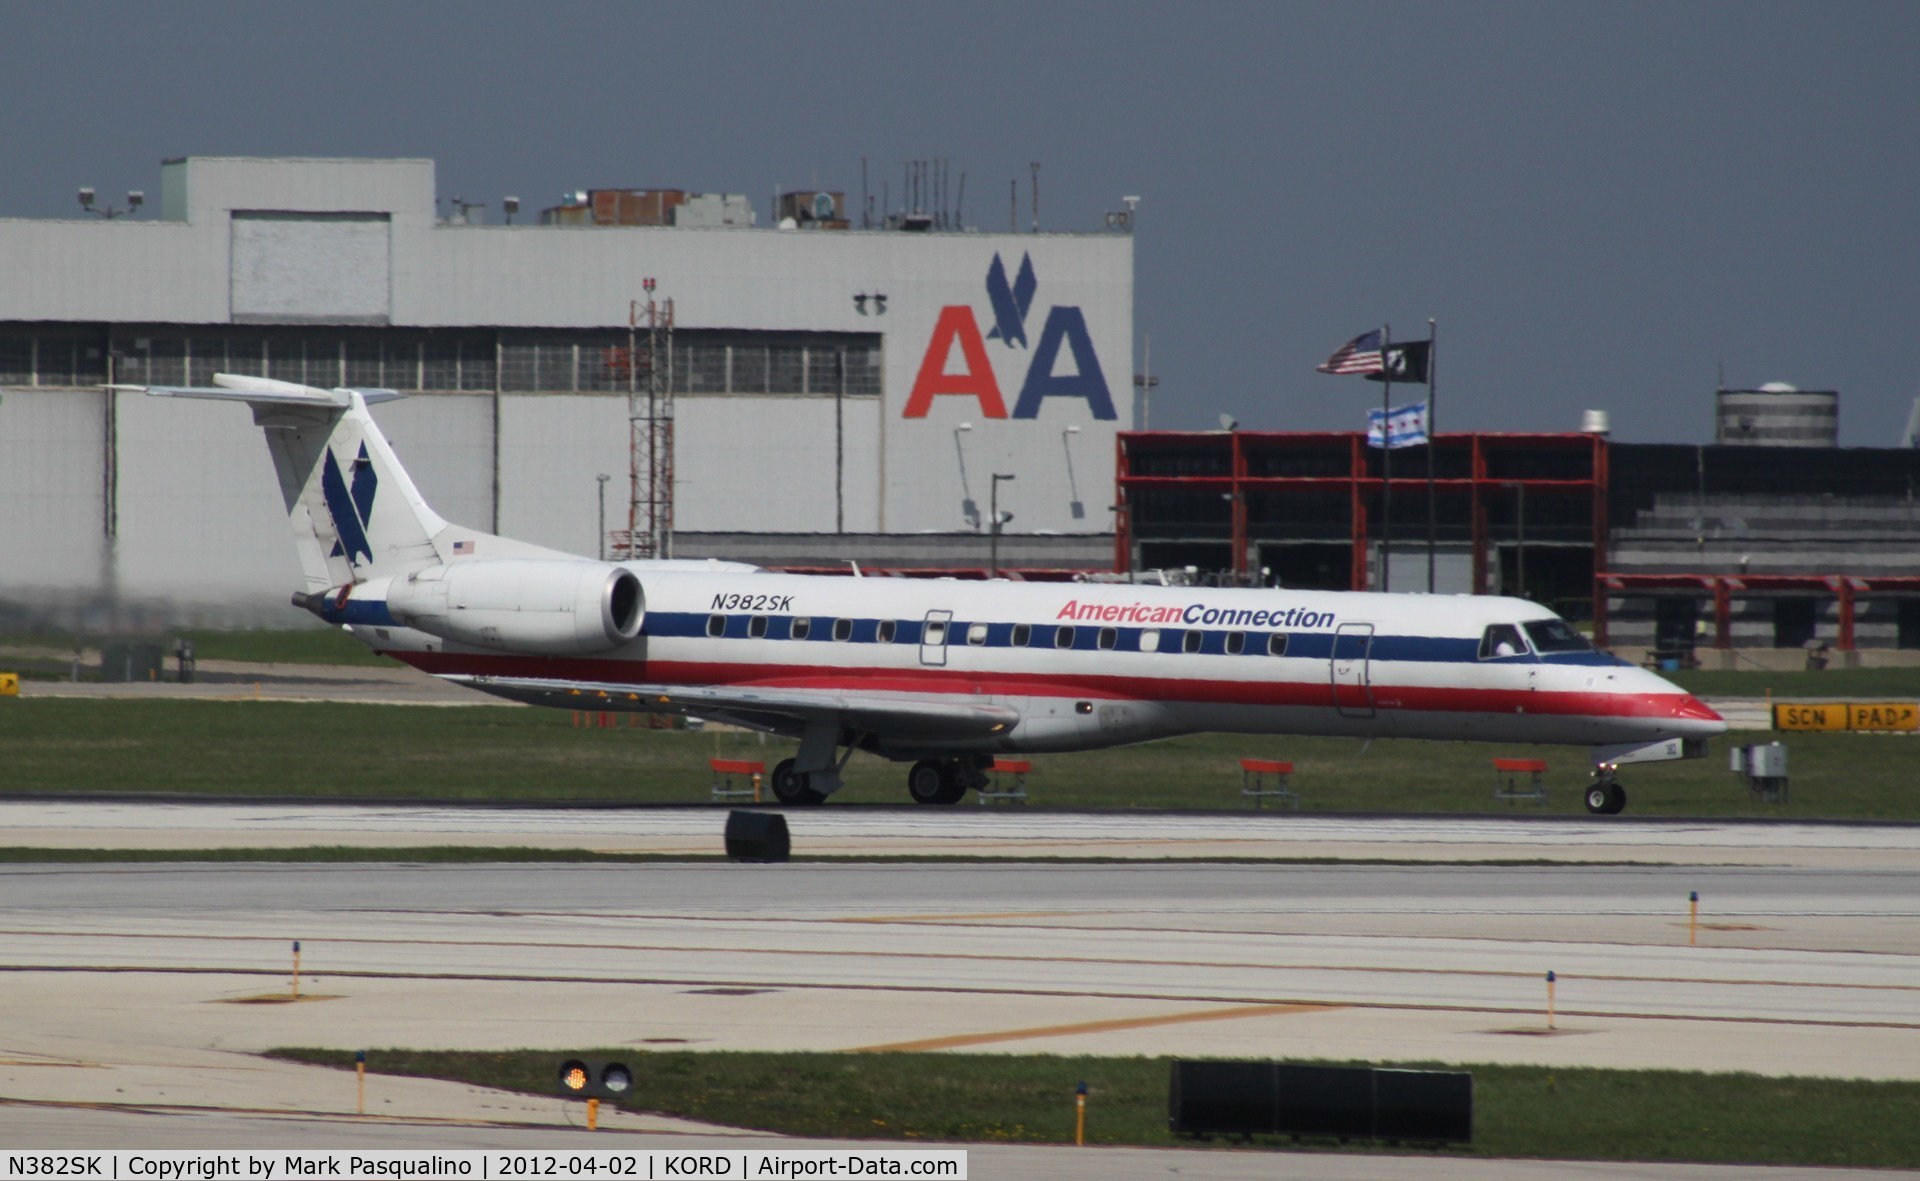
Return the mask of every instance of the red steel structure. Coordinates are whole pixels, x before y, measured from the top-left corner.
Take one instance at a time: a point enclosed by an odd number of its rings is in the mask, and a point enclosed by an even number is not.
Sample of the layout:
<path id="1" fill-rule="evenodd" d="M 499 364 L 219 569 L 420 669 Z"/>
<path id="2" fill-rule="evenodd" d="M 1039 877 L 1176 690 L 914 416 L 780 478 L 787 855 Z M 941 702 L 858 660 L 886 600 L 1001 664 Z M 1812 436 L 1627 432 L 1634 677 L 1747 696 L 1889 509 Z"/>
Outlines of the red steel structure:
<path id="1" fill-rule="evenodd" d="M 1380 495 L 1386 482 L 1373 471 L 1365 434 L 1357 432 L 1126 432 L 1116 438 L 1116 570 L 1126 570 L 1137 532 L 1131 509 L 1134 492 L 1159 488 L 1216 491 L 1231 501 L 1233 576 L 1238 583 L 1248 581 L 1248 493 L 1258 491 L 1340 490 L 1346 494 L 1352 525 L 1351 589 L 1369 590 L 1370 503 Z M 1468 498 L 1474 587 L 1487 590 L 1487 502 L 1492 495 L 1517 489 L 1552 496 L 1579 496 L 1589 499 L 1596 570 L 1603 567 L 1607 529 L 1607 451 L 1605 438 L 1586 434 L 1477 433 L 1435 436 L 1436 467 L 1454 474 L 1436 476 L 1432 482 L 1436 501 Z M 1138 462 L 1156 448 L 1174 445 L 1189 451 L 1201 441 L 1222 451 L 1221 473 L 1205 475 L 1137 475 Z M 1337 451 L 1345 454 L 1344 473 L 1307 476 L 1254 475 L 1249 470 L 1249 457 Z M 1409 503 L 1426 498 L 1429 479 L 1417 448 L 1401 452 L 1412 459 L 1397 465 L 1390 486 Z M 1523 453 L 1566 468 L 1566 476 L 1542 477 L 1501 473 L 1499 460 Z M 1399 526 L 1394 541 L 1411 549 L 1425 545 L 1425 529 Z"/>

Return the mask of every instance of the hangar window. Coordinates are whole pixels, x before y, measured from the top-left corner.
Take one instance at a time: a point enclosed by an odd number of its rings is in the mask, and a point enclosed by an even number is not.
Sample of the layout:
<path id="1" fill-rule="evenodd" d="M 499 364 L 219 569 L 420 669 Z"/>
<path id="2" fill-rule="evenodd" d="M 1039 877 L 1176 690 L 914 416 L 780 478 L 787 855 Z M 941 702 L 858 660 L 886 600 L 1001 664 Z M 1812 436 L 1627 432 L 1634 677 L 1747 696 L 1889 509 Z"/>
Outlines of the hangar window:
<path id="1" fill-rule="evenodd" d="M 718 638 L 724 636 L 726 628 L 726 616 L 719 614 L 713 614 L 708 617 L 706 628 L 707 637 Z"/>
<path id="2" fill-rule="evenodd" d="M 793 640 L 805 640 L 809 638 L 811 627 L 811 619 L 807 617 L 797 617 L 792 620 L 790 636 Z"/>
<path id="3" fill-rule="evenodd" d="M 767 616 L 761 615 L 755 615 L 750 618 L 748 633 L 750 638 L 763 638 L 767 633 L 769 620 Z"/>
<path id="4" fill-rule="evenodd" d="M 1246 636 L 1243 632 L 1236 631 L 1227 633 L 1225 640 L 1225 650 L 1227 655 L 1238 655 L 1244 653 Z"/>
<path id="5" fill-rule="evenodd" d="M 897 631 L 897 622 L 889 619 L 880 621 L 877 628 L 876 637 L 878 643 L 889 644 L 895 642 Z"/>
<path id="6" fill-rule="evenodd" d="M 977 622 L 969 625 L 967 635 L 968 644 L 974 646 L 983 646 L 987 641 L 989 628 L 987 623 Z"/>
<path id="7" fill-rule="evenodd" d="M 1275 633 L 1269 635 L 1267 643 L 1267 655 L 1278 657 L 1285 656 L 1289 637 L 1284 633 Z"/>
<path id="8" fill-rule="evenodd" d="M 846 618 L 838 618 L 833 621 L 832 630 L 832 636 L 835 641 L 847 641 L 851 639 L 853 628 L 853 620 Z"/>
<path id="9" fill-rule="evenodd" d="M 1075 634 L 1075 629 L 1071 626 L 1061 626 L 1056 629 L 1054 643 L 1055 649 L 1069 649 L 1073 647 Z"/>
<path id="10" fill-rule="evenodd" d="M 1014 625 L 1012 633 L 1012 645 L 1016 647 L 1026 647 L 1031 646 L 1032 638 L 1032 629 L 1031 625 L 1023 623 Z"/>
<path id="11" fill-rule="evenodd" d="M 1098 637 L 1098 647 L 1103 650 L 1111 650 L 1116 647 L 1118 635 L 1117 629 L 1108 627 L 1100 629 Z"/>
<path id="12" fill-rule="evenodd" d="M 1184 633 L 1182 644 L 1182 650 L 1187 653 L 1199 653 L 1202 649 L 1204 638 L 1204 633 L 1196 629 L 1190 629 Z"/>
<path id="13" fill-rule="evenodd" d="M 1159 647 L 1160 633 L 1158 629 L 1144 629 L 1140 637 L 1139 650 L 1143 652 L 1156 652 Z"/>

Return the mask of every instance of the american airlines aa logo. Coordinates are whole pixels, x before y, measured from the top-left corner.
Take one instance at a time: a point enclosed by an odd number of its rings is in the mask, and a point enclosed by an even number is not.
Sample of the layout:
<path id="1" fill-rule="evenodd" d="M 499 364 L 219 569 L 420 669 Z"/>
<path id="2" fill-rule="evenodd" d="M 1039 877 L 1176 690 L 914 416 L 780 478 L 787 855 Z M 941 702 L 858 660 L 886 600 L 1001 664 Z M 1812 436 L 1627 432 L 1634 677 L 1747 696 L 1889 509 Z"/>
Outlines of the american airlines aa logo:
<path id="1" fill-rule="evenodd" d="M 977 399 L 983 418 L 1009 418 L 985 342 L 994 338 L 1010 349 L 1027 347 L 1027 317 L 1039 285 L 1030 255 L 1024 255 L 1016 277 L 1010 283 L 1003 259 L 996 252 L 987 273 L 986 288 L 995 324 L 983 338 L 972 308 L 964 304 L 942 307 L 902 417 L 925 418 L 937 396 L 967 396 Z M 1094 419 L 1111 420 L 1118 418 L 1080 306 L 1051 306 L 1035 342 L 1012 418 L 1036 419 L 1043 399 L 1054 397 L 1084 398 Z M 1070 351 L 1074 373 L 1055 373 L 1063 343 Z M 960 372 L 947 371 L 956 343 L 964 366 Z"/>
<path id="2" fill-rule="evenodd" d="M 377 479 L 364 441 L 354 462 L 350 490 L 331 447 L 327 448 L 322 473 L 322 489 L 328 510 L 335 524 L 338 539 L 330 556 L 347 556 L 350 564 L 370 563 L 373 556 L 366 532 L 375 496 Z"/>

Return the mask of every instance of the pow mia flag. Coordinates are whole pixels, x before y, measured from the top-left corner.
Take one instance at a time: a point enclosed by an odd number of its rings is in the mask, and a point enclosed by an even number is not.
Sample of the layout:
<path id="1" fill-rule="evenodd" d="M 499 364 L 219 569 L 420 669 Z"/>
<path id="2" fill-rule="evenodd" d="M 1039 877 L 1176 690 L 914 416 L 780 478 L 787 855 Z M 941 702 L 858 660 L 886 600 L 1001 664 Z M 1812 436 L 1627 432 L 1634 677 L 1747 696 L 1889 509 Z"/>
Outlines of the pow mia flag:
<path id="1" fill-rule="evenodd" d="M 1415 384 L 1424 383 L 1429 380 L 1429 366 L 1432 341 L 1411 341 L 1403 343 L 1393 343 L 1387 348 L 1384 361 L 1385 374 L 1374 372 L 1364 374 L 1368 380 Z"/>

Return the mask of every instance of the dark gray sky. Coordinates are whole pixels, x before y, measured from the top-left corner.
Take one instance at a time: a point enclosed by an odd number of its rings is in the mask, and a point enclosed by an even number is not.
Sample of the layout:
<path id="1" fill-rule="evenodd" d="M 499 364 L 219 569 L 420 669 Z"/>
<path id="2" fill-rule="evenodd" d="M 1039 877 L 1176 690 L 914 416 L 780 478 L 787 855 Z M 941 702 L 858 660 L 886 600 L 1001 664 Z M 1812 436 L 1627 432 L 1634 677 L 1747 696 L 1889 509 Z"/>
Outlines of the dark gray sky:
<path id="1" fill-rule="evenodd" d="M 773 186 L 859 189 L 861 157 L 872 160 L 874 190 L 906 160 L 942 155 L 966 175 L 968 220 L 1004 229 L 1010 180 L 1019 178 L 1024 226 L 1029 161 L 1040 161 L 1042 228 L 1092 230 L 1124 194 L 1138 194 L 1136 330 L 1152 337 L 1156 427 L 1211 428 L 1225 411 L 1252 429 L 1356 429 L 1379 387 L 1312 371 L 1341 342 L 1384 321 L 1413 336 L 1438 317 L 1443 429 L 1574 430 L 1582 408 L 1607 408 L 1621 440 L 1698 442 L 1711 438 L 1712 389 L 1777 380 L 1840 391 L 1842 443 L 1885 446 L 1900 432 L 1920 383 L 1911 343 L 1920 302 L 1920 7 L 1909 0 L 1847 3 L 1019 3 L 755 4 L 15 3 L 0 37 L 0 216 L 71 216 L 80 183 L 119 203 L 129 187 L 157 193 L 159 160 L 183 154 L 425 156 L 438 161 L 439 194 L 490 202 L 514 192 L 534 211 L 575 187 L 673 187 L 749 193 L 765 222 Z"/>

